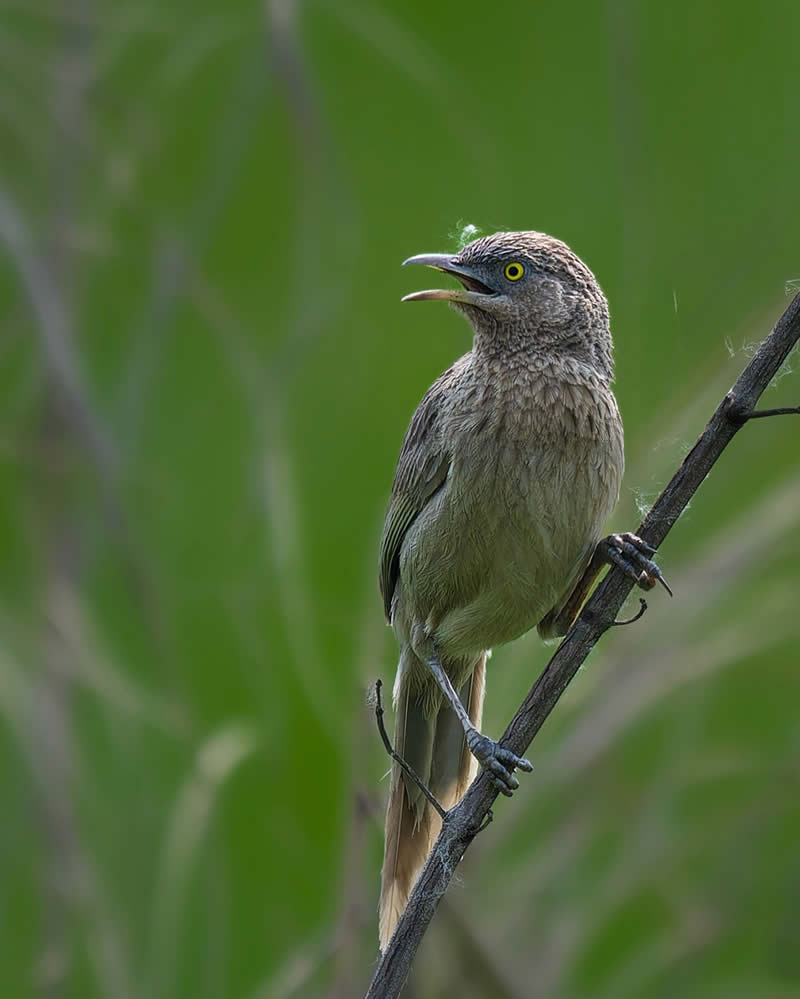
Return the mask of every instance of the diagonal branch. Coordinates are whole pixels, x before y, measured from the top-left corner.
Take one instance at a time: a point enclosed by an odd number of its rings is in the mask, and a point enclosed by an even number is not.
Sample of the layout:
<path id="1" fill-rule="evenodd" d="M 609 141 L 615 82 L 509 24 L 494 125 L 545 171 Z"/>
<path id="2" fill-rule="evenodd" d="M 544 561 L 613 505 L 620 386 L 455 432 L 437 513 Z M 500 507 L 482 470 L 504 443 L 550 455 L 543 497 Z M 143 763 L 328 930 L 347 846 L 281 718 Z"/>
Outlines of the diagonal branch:
<path id="1" fill-rule="evenodd" d="M 635 533 L 655 547 L 660 545 L 729 442 L 753 415 L 756 403 L 800 338 L 800 294 L 796 296 L 714 413 L 707 426 Z M 458 805 L 449 812 L 393 936 L 377 968 L 365 999 L 396 999 L 406 979 L 418 947 L 461 858 L 476 835 L 497 794 L 484 772 L 479 775 Z M 634 583 L 616 568 L 603 579 L 545 669 L 534 684 L 500 740 L 501 744 L 521 756 L 525 751 L 599 638 L 613 623 Z"/>

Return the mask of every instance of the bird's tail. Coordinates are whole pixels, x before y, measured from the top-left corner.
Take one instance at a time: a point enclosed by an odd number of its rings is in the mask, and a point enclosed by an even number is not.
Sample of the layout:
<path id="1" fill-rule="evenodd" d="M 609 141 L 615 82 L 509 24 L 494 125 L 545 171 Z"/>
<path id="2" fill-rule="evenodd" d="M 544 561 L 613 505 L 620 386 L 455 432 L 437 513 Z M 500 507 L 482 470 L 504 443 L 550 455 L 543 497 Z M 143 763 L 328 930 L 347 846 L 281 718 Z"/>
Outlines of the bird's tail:
<path id="1" fill-rule="evenodd" d="M 454 712 L 446 704 L 426 713 L 425 691 L 416 692 L 409 689 L 409 670 L 403 669 L 395 700 L 396 718 L 395 749 L 427 784 L 434 795 L 446 810 L 453 807 L 465 793 L 477 770 L 477 763 L 467 747 L 462 726 Z M 418 875 L 441 828 L 440 818 L 418 787 L 395 762 L 386 820 L 385 845 L 379 913 L 379 934 L 381 951 L 386 948 Z M 480 729 L 485 685 L 485 653 L 477 662 L 459 693 L 473 723 Z"/>

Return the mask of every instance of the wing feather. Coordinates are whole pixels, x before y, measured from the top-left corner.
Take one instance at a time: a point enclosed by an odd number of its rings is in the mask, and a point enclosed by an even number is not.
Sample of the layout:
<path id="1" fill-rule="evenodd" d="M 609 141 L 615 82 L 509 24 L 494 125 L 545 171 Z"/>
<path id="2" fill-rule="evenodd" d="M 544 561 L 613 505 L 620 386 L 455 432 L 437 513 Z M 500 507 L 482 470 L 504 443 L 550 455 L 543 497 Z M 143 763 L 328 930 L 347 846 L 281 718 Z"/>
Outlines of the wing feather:
<path id="1" fill-rule="evenodd" d="M 451 379 L 452 368 L 439 378 L 420 403 L 411 420 L 399 458 L 384 524 L 380 548 L 379 584 L 387 620 L 391 620 L 392 601 L 399 574 L 402 545 L 409 529 L 426 505 L 445 484 L 451 463 L 451 456 L 443 443 L 441 430 L 442 406 L 446 399 L 443 384 Z"/>

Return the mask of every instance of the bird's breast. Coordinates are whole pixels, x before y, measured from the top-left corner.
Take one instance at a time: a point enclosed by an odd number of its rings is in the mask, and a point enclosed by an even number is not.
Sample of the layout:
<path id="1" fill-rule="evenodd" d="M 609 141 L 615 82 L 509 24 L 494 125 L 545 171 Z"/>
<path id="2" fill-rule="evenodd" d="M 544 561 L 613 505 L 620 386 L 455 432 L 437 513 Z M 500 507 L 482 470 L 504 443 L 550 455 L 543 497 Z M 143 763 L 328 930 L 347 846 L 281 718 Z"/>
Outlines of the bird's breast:
<path id="1" fill-rule="evenodd" d="M 529 375 L 528 382 L 507 393 L 502 385 L 490 385 L 462 397 L 460 406 L 452 407 L 445 430 L 452 444 L 452 461 L 446 484 L 412 529 L 404 555 L 404 576 L 413 585 L 415 601 L 441 646 L 455 655 L 511 640 L 536 625 L 558 601 L 595 544 L 617 498 L 623 464 L 621 427 L 614 397 L 607 388 L 593 392 L 589 386 L 558 384 Z"/>

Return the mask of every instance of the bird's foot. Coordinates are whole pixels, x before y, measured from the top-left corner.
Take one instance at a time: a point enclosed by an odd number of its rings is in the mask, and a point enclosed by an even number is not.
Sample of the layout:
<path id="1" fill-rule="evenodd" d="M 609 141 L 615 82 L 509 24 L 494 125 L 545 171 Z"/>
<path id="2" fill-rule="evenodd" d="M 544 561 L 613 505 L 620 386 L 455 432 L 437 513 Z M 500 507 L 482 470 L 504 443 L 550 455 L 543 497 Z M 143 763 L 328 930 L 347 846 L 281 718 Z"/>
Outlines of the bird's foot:
<path id="1" fill-rule="evenodd" d="M 495 741 L 473 729 L 466 736 L 468 747 L 483 768 L 487 771 L 496 788 L 506 796 L 510 796 L 519 786 L 519 780 L 514 774 L 514 768 L 529 772 L 533 769 L 530 762 L 501 746 Z"/>
<path id="2" fill-rule="evenodd" d="M 672 591 L 656 563 L 651 559 L 657 550 L 630 531 L 619 534 L 611 534 L 600 542 L 598 547 L 607 562 L 622 569 L 641 589 L 651 590 L 659 581 L 672 597 Z"/>

